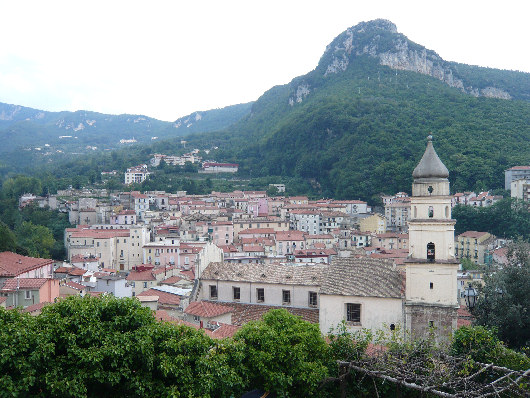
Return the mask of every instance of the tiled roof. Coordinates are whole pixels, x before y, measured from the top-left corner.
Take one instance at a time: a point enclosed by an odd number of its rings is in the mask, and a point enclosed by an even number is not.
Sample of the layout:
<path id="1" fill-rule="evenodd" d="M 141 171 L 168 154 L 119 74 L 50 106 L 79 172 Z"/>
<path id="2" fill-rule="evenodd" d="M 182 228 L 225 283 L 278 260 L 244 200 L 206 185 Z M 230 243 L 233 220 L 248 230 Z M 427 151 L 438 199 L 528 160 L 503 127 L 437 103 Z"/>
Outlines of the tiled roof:
<path id="1" fill-rule="evenodd" d="M 87 287 L 83 285 L 76 282 L 70 281 L 65 284 L 65 286 L 78 290 L 85 290 L 86 288 Z"/>
<path id="2" fill-rule="evenodd" d="M 149 290 L 143 292 L 138 295 L 139 296 L 158 296 L 159 298 L 158 303 L 161 305 L 172 305 L 172 306 L 181 304 L 180 303 L 181 297 L 175 294 L 153 289 L 149 289 Z"/>
<path id="3" fill-rule="evenodd" d="M 126 278 L 127 281 L 152 281 L 156 280 L 155 276 L 154 276 L 152 271 L 148 270 L 148 271 L 139 272 L 135 271 L 131 271 Z"/>
<path id="4" fill-rule="evenodd" d="M 320 292 L 321 294 L 371 297 L 402 298 L 402 293 L 403 277 L 398 270 L 394 269 L 392 262 L 387 260 L 368 258 L 337 258 L 333 260 L 325 277 Z"/>
<path id="5" fill-rule="evenodd" d="M 234 336 L 235 334 L 241 327 L 236 325 L 232 325 L 221 323 L 219 323 L 219 327 L 213 330 L 205 329 L 203 329 L 207 335 L 213 338 L 218 339 L 229 338 Z"/>
<path id="6" fill-rule="evenodd" d="M 185 279 L 193 281 L 195 278 L 195 274 L 193 270 L 187 270 L 185 271 L 180 271 L 180 275 L 184 277 Z"/>
<path id="7" fill-rule="evenodd" d="M 166 310 L 156 310 L 155 312 L 154 310 L 154 315 L 156 319 L 156 320 L 160 321 L 173 322 L 177 322 L 180 320 L 177 318 L 173 317 L 168 314 Z"/>
<path id="8" fill-rule="evenodd" d="M 173 276 L 161 281 L 160 283 L 165 284 L 173 284 L 178 282 L 183 279 L 184 278 L 182 278 L 178 276 Z"/>
<path id="9" fill-rule="evenodd" d="M 33 305 L 27 307 L 23 309 L 23 312 L 27 312 L 30 313 L 40 311 L 44 307 L 47 305 L 52 304 L 49 302 L 40 302 L 42 303 L 37 303 Z"/>
<path id="10" fill-rule="evenodd" d="M 276 241 L 303 241 L 304 239 L 304 233 L 300 231 L 278 231 L 276 234 Z"/>
<path id="11" fill-rule="evenodd" d="M 0 290 L 3 291 L 14 291 L 18 289 L 22 289 L 29 290 L 39 289 L 50 279 L 42 278 L 12 278 L 6 280 L 4 284 Z"/>
<path id="12" fill-rule="evenodd" d="M 258 245 L 244 245 L 243 250 L 245 252 L 264 252 L 264 248 L 262 246 Z"/>
<path id="13" fill-rule="evenodd" d="M 250 228 L 248 229 L 242 230 L 238 233 L 239 235 L 252 234 L 274 234 L 275 232 L 276 231 L 272 228 Z"/>
<path id="14" fill-rule="evenodd" d="M 219 305 L 223 305 L 234 308 L 233 309 L 231 320 L 233 326 L 234 325 L 241 326 L 252 320 L 260 320 L 264 314 L 268 312 L 269 310 L 283 308 L 294 315 L 300 316 L 305 320 L 311 323 L 319 323 L 319 310 L 317 309 L 285 307 L 281 306 L 272 306 L 256 304 L 230 303 L 218 303 Z"/>
<path id="15" fill-rule="evenodd" d="M 210 263 L 202 273 L 202 279 L 207 280 L 242 281 L 249 282 L 276 283 L 292 285 L 309 285 L 318 286 L 322 283 L 322 279 L 327 266 L 323 265 L 297 266 L 283 265 L 228 263 Z"/>
<path id="16" fill-rule="evenodd" d="M 54 260 L 48 259 L 36 258 L 24 256 L 14 253 L 8 251 L 0 253 L 0 277 L 11 277 L 16 276 L 28 271 L 52 264 Z"/>
<path id="17" fill-rule="evenodd" d="M 197 316 L 203 317 L 210 318 L 228 313 L 233 312 L 234 309 L 232 307 L 226 306 L 211 302 L 205 301 L 194 301 L 196 302 L 191 302 L 184 312 L 187 314 Z"/>

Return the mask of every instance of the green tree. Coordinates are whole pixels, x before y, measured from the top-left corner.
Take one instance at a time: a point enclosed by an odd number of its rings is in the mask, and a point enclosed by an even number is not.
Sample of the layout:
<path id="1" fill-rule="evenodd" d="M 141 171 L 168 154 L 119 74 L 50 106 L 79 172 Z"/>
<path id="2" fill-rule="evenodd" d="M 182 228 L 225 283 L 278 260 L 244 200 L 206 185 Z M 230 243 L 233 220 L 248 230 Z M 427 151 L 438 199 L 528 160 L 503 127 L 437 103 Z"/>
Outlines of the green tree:
<path id="1" fill-rule="evenodd" d="M 515 351 L 505 347 L 502 341 L 499 340 L 495 328 L 491 330 L 481 326 L 463 326 L 456 330 L 454 334 L 451 346 L 451 354 L 457 356 L 467 356 L 475 361 L 483 363 L 491 363 L 514 370 L 526 370 L 530 368 L 530 359 L 527 355 Z"/>
<path id="2" fill-rule="evenodd" d="M 1 222 L 0 223 L 0 252 L 7 251 L 16 251 L 17 247 L 17 242 L 16 235 L 10 230 L 8 226 Z"/>
<path id="3" fill-rule="evenodd" d="M 245 347 L 244 357 L 242 363 L 248 371 L 251 386 L 260 387 L 267 391 L 275 392 L 280 396 L 311 396 L 318 395 L 317 389 L 321 380 L 328 375 L 329 348 L 320 333 L 318 325 L 309 323 L 296 316 L 290 314 L 284 309 L 270 311 L 264 315 L 262 321 L 253 321 L 248 323 L 235 335 L 234 340 L 243 343 Z"/>
<path id="4" fill-rule="evenodd" d="M 530 243 L 520 241 L 511 246 L 508 253 L 509 263 L 498 269 L 485 277 L 485 285 L 480 291 L 480 297 L 473 313 L 476 317 L 477 324 L 496 328 L 501 339 L 511 348 L 521 348 L 530 345 Z"/>
<path id="5" fill-rule="evenodd" d="M 50 251 L 54 246 L 55 242 L 56 242 L 50 229 L 41 225 L 35 225 L 30 222 L 24 221 L 23 223 L 16 227 L 15 232 L 20 246 L 25 248 L 30 256 L 46 258 L 50 258 Z"/>
<path id="6" fill-rule="evenodd" d="M 69 298 L 45 307 L 39 316 L 32 317 L 14 310 L 0 309 L 0 396 L 81 397 L 115 397 L 119 396 L 136 397 L 181 397 L 240 396 L 246 385 L 246 377 L 240 365 L 242 357 L 242 346 L 226 341 L 214 341 L 202 332 L 188 327 L 155 321 L 151 310 L 141 306 L 137 299 L 119 299 L 112 297 L 95 298 L 86 296 Z"/>
<path id="7" fill-rule="evenodd" d="M 42 190 L 42 186 L 40 180 L 36 178 L 21 175 L 14 178 L 10 178 L 5 181 L 2 186 L 2 192 L 5 197 L 18 199 L 23 193 L 32 193 L 39 196 Z"/>

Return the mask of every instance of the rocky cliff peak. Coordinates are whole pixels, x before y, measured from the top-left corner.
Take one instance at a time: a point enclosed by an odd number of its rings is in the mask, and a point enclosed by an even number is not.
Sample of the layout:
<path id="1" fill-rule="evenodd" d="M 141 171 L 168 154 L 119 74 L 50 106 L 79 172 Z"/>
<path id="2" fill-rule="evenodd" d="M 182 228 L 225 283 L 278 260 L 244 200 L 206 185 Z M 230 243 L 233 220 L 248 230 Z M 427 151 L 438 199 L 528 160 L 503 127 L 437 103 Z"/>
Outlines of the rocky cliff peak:
<path id="1" fill-rule="evenodd" d="M 326 76 L 343 72 L 347 69 L 350 63 L 355 62 L 355 58 L 361 56 L 367 56 L 379 59 L 379 63 L 393 69 L 411 71 L 431 76 L 440 80 L 452 87 L 457 88 L 466 93 L 475 96 L 479 96 L 512 99 L 509 93 L 497 87 L 474 87 L 461 78 L 450 62 L 444 61 L 437 53 L 411 41 L 405 36 L 397 31 L 396 25 L 390 21 L 383 19 L 377 19 L 366 22 L 362 22 L 349 28 L 334 39 L 327 47 L 325 52 L 320 61 L 318 69 Z"/>

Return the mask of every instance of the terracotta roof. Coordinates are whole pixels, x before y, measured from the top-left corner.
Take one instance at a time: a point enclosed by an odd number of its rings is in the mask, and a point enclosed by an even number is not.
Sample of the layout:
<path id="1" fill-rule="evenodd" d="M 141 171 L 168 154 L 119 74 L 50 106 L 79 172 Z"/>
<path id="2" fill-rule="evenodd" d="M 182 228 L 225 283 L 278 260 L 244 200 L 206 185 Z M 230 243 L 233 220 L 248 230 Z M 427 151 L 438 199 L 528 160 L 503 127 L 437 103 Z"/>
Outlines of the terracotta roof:
<path id="1" fill-rule="evenodd" d="M 85 290 L 86 288 L 86 286 L 78 283 L 77 282 L 69 281 L 71 282 L 67 282 L 64 286 L 65 286 L 78 290 Z"/>
<path id="2" fill-rule="evenodd" d="M 278 231 L 276 234 L 276 241 L 303 241 L 304 239 L 304 233 L 300 231 Z"/>
<path id="3" fill-rule="evenodd" d="M 239 231 L 238 235 L 253 234 L 274 234 L 275 232 L 276 231 L 272 228 L 249 228 L 251 229 L 247 229 Z"/>
<path id="4" fill-rule="evenodd" d="M 213 338 L 218 339 L 229 338 L 234 336 L 235 334 L 241 327 L 236 325 L 231 325 L 222 323 L 218 323 L 219 325 L 220 326 L 213 330 L 205 329 L 203 329 L 207 335 Z"/>
<path id="5" fill-rule="evenodd" d="M 403 276 L 393 267 L 393 263 L 388 260 L 368 258 L 337 258 L 333 260 L 325 277 L 319 294 L 373 297 L 396 298 L 402 298 Z"/>
<path id="6" fill-rule="evenodd" d="M 461 327 L 462 326 L 470 326 L 474 318 L 465 306 L 460 306 L 457 311 L 457 328 Z"/>
<path id="7" fill-rule="evenodd" d="M 14 253 L 8 251 L 0 253 L 0 277 L 11 277 L 19 275 L 28 271 L 52 264 L 54 260 L 48 259 L 36 258 L 24 256 Z"/>
<path id="8" fill-rule="evenodd" d="M 156 279 L 151 270 L 147 270 L 149 271 L 136 272 L 138 271 L 130 271 L 126 278 L 127 281 L 152 281 L 156 280 Z"/>
<path id="9" fill-rule="evenodd" d="M 76 276 L 80 276 L 85 274 L 86 272 L 87 271 L 80 268 L 75 267 L 71 267 L 71 268 L 68 272 L 69 275 Z"/>
<path id="10" fill-rule="evenodd" d="M 178 282 L 183 279 L 184 278 L 182 278 L 178 276 L 173 276 L 161 281 L 160 283 L 167 284 L 173 284 Z"/>
<path id="11" fill-rule="evenodd" d="M 197 316 L 203 317 L 210 318 L 232 312 L 235 310 L 231 307 L 218 304 L 213 302 L 205 301 L 196 301 L 190 303 L 184 312 L 187 314 Z"/>
<path id="12" fill-rule="evenodd" d="M 154 310 L 154 315 L 155 319 L 159 321 L 173 322 L 177 322 L 181 321 L 177 318 L 173 317 L 168 314 L 166 310 L 156 310 L 155 312 Z M 190 326 L 192 325 L 190 322 Z"/>
<path id="13" fill-rule="evenodd" d="M 27 312 L 30 313 L 40 311 L 44 307 L 47 305 L 52 304 L 49 302 L 41 302 L 27 307 L 23 309 L 23 312 Z"/>
<path id="14" fill-rule="evenodd" d="M 7 301 L 7 297 L 3 296 L 0 296 L 0 304 L 6 301 Z"/>
<path id="15" fill-rule="evenodd" d="M 245 252 L 264 252 L 264 248 L 262 246 L 258 245 L 244 245 L 243 250 Z"/>
<path id="16" fill-rule="evenodd" d="M 530 170 L 530 166 L 514 166 L 507 170 Z"/>
<path id="17" fill-rule="evenodd" d="M 170 306 L 180 305 L 181 297 L 175 294 L 153 289 L 149 289 L 139 294 L 138 296 L 159 296 L 158 303 L 161 305 L 172 305 Z"/>
<path id="18" fill-rule="evenodd" d="M 6 280 L 4 284 L 0 290 L 3 291 L 14 291 L 18 289 L 32 290 L 36 289 L 40 289 L 47 281 L 52 279 L 40 278 L 12 278 Z"/>
<path id="19" fill-rule="evenodd" d="M 261 264 L 223 263 L 210 263 L 203 272 L 201 279 L 208 280 L 243 281 L 248 282 L 277 283 L 291 285 L 306 285 L 319 286 L 322 282 L 322 278 L 328 265 L 311 265 L 305 266 Z"/>
<path id="20" fill-rule="evenodd" d="M 260 320 L 264 314 L 268 312 L 269 310 L 283 308 L 294 315 L 300 316 L 305 320 L 311 323 L 319 323 L 319 308 L 312 309 L 308 308 L 300 308 L 277 306 L 272 306 L 256 304 L 230 303 L 218 303 L 216 304 L 232 307 L 233 310 L 231 319 L 232 325 L 241 326 L 252 320 Z"/>
<path id="21" fill-rule="evenodd" d="M 180 273 L 185 279 L 192 280 L 192 282 L 195 278 L 195 274 L 193 270 L 187 270 L 185 271 L 180 271 Z"/>

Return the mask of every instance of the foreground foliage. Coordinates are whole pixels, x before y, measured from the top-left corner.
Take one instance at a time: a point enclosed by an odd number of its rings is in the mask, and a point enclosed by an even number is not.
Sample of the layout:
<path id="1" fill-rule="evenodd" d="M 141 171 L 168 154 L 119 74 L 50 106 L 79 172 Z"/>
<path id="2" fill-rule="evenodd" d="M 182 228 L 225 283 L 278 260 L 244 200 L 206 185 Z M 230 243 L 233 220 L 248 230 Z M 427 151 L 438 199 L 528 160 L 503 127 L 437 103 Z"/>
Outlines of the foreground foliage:
<path id="1" fill-rule="evenodd" d="M 246 391 L 258 388 L 275 393 L 278 397 L 329 397 L 338 396 L 363 397 L 393 397 L 399 389 L 407 397 L 436 395 L 433 391 L 446 388 L 438 384 L 451 379 L 451 386 L 458 386 L 457 378 L 473 376 L 473 385 L 478 389 L 487 388 L 496 372 L 508 372 L 520 381 L 510 392 L 528 392 L 528 379 L 515 372 L 491 364 L 487 373 L 478 378 L 472 375 L 481 369 L 480 361 L 499 362 L 514 369 L 523 369 L 528 366 L 528 357 L 505 348 L 491 332 L 481 328 L 468 328 L 457 334 L 450 357 L 447 351 L 429 342 L 412 343 L 402 339 L 397 330 L 386 340 L 378 337 L 368 356 L 366 351 L 374 337 L 369 333 L 350 334 L 342 324 L 326 343 L 317 326 L 308 323 L 282 309 L 270 311 L 262 320 L 248 323 L 232 339 L 214 340 L 201 331 L 185 326 L 156 321 L 151 312 L 134 299 L 94 298 L 70 297 L 45 307 L 39 316 L 33 317 L 15 310 L 0 309 L 0 397 L 17 396 L 48 397 L 152 397 L 157 396 L 180 397 L 239 397 Z M 402 381 L 430 382 L 431 392 L 423 385 L 423 390 Z"/>

